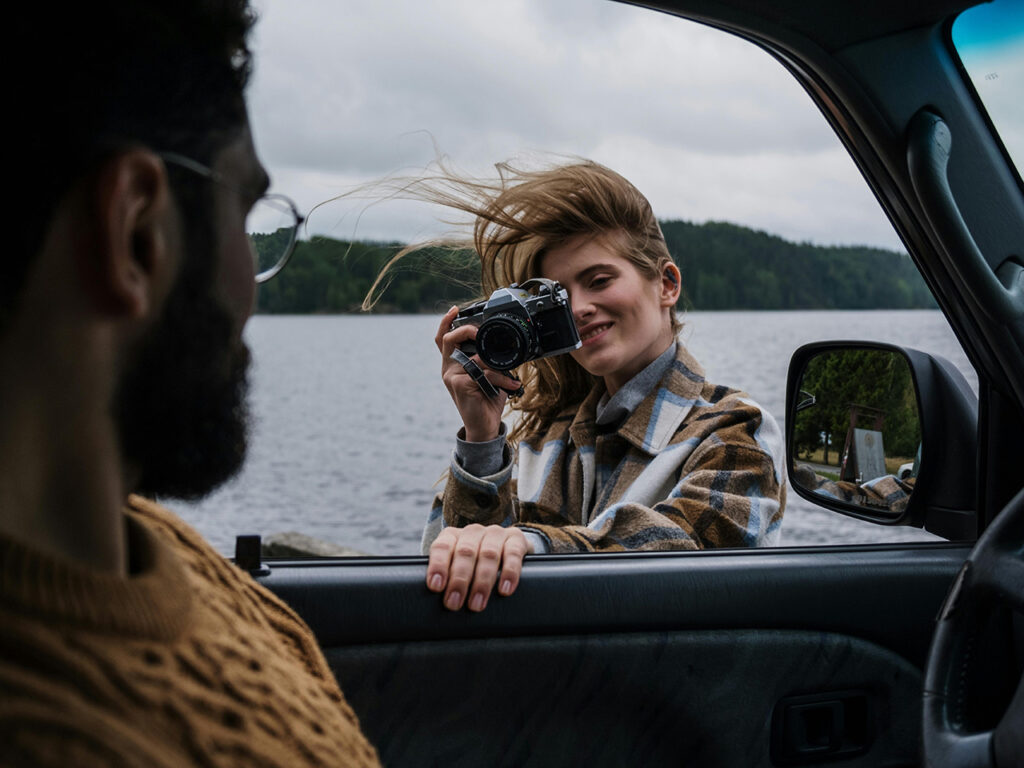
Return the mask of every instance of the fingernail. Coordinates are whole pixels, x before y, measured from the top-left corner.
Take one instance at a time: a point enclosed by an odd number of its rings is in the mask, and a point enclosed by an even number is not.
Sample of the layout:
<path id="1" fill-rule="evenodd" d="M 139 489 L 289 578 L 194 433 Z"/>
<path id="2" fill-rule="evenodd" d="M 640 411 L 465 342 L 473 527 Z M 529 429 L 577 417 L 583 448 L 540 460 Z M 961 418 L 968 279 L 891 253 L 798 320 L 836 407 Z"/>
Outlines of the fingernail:
<path id="1" fill-rule="evenodd" d="M 439 591 L 442 586 L 442 578 L 440 574 L 434 574 L 431 578 L 429 584 L 430 589 L 434 591 Z"/>
<path id="2" fill-rule="evenodd" d="M 475 594 L 471 599 L 470 604 L 470 610 L 476 612 L 482 610 L 483 606 L 483 596 L 479 594 Z"/>
<path id="3" fill-rule="evenodd" d="M 510 580 L 507 579 L 502 581 L 499 590 L 502 595 L 507 595 L 511 592 L 512 584 Z"/>
<path id="4" fill-rule="evenodd" d="M 450 593 L 445 603 L 447 608 L 454 611 L 460 607 L 461 597 L 460 593 L 456 591 Z"/>

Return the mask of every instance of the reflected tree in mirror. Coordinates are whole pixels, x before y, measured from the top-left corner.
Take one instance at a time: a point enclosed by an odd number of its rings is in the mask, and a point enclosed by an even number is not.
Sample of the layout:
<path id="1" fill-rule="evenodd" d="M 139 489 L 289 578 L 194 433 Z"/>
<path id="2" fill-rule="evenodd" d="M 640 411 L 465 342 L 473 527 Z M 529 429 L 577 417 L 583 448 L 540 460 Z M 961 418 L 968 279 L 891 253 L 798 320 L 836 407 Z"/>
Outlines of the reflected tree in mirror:
<path id="1" fill-rule="evenodd" d="M 919 468 L 921 434 L 916 395 L 909 365 L 900 353 L 888 350 L 847 348 L 824 351 L 809 360 L 799 382 L 792 436 L 795 481 L 805 489 L 879 512 L 887 511 L 898 517 L 902 513 L 912 492 Z"/>

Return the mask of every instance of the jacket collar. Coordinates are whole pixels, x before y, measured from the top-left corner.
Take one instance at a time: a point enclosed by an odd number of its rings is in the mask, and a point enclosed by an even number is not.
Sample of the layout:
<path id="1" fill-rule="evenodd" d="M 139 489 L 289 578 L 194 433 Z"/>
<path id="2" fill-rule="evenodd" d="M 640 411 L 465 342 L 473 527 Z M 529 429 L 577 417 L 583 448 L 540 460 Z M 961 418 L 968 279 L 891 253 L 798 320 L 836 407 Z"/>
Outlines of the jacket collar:
<path id="1" fill-rule="evenodd" d="M 637 448 L 653 456 L 658 454 L 667 446 L 694 404 L 699 400 L 705 382 L 704 369 L 689 353 L 681 342 L 677 342 L 675 360 L 656 386 L 640 403 L 617 429 L 617 434 Z M 603 381 L 599 381 L 578 408 L 570 428 L 570 434 L 575 445 L 580 446 L 594 445 L 596 431 L 595 420 L 596 407 L 606 389 Z"/>

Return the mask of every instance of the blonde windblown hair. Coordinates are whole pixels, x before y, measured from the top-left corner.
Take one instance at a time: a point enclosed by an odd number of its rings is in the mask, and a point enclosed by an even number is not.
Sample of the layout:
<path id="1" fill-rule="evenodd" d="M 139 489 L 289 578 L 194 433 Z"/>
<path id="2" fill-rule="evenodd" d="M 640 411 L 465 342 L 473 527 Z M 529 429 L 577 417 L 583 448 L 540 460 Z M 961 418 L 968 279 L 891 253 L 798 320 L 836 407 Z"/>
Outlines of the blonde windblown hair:
<path id="1" fill-rule="evenodd" d="M 387 280 L 387 273 L 404 255 L 428 246 L 472 249 L 480 259 L 482 289 L 485 296 L 498 288 L 539 276 L 541 261 L 547 253 L 577 238 L 602 238 L 616 253 L 630 261 L 643 276 L 655 281 L 672 260 L 648 200 L 622 176 L 596 162 L 581 160 L 541 170 L 520 170 L 506 163 L 497 164 L 498 178 L 492 181 L 460 178 L 440 164 L 438 174 L 402 183 L 393 196 L 431 201 L 473 216 L 472 239 L 424 242 L 404 248 L 383 268 L 364 302 L 364 308 L 371 308 Z M 518 371 L 526 393 L 509 405 L 523 414 L 509 436 L 514 445 L 519 439 L 542 433 L 558 413 L 580 404 L 597 380 L 568 354 L 527 362 Z M 671 318 L 673 333 L 678 334 L 681 325 L 672 307 Z"/>

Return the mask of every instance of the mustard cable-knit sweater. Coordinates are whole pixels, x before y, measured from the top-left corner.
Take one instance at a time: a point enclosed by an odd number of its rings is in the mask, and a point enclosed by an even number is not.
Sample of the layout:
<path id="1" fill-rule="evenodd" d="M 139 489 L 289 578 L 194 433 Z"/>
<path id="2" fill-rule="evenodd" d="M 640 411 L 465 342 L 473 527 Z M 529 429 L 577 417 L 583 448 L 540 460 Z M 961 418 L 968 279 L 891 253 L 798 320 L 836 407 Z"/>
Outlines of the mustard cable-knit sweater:
<path id="1" fill-rule="evenodd" d="M 379 758 L 360 731 L 356 716 L 345 701 L 308 627 L 289 607 L 226 560 L 177 517 L 153 503 L 133 496 L 125 512 L 132 563 L 128 577 L 96 572 L 41 554 L 0 536 L 0 766 L 377 766 Z"/>

